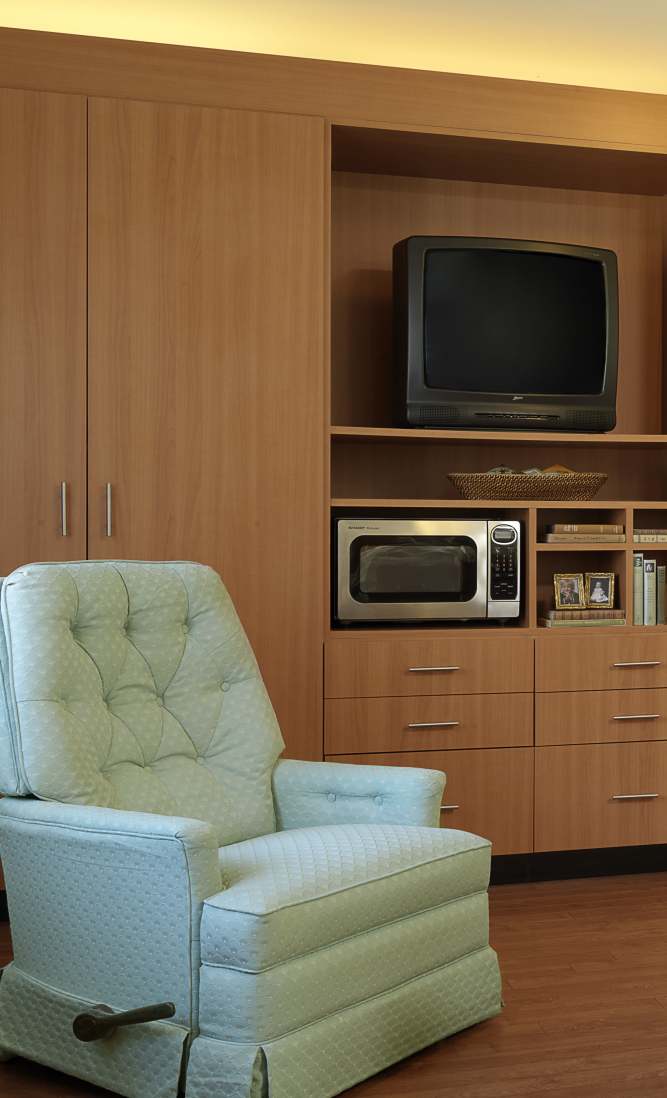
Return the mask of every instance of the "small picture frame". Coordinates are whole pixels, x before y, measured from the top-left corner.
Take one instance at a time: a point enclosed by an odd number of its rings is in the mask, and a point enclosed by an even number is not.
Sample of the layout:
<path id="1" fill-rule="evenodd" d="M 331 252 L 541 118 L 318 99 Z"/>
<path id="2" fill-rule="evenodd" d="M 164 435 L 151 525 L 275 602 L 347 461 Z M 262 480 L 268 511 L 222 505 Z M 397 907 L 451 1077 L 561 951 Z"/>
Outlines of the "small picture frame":
<path id="1" fill-rule="evenodd" d="M 585 607 L 584 577 L 582 573 L 574 574 L 554 574 L 555 607 L 560 610 L 575 609 L 581 609 Z"/>
<path id="2" fill-rule="evenodd" d="M 585 573 L 585 606 L 592 609 L 613 609 L 614 603 L 615 573 Z"/>

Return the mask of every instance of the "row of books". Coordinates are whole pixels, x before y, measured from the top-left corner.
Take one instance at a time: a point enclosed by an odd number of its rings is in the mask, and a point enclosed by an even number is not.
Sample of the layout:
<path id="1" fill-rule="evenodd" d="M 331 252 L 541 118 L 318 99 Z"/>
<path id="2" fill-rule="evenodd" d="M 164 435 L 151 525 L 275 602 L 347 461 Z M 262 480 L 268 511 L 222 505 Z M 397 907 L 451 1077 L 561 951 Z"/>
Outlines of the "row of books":
<path id="1" fill-rule="evenodd" d="M 667 530 L 663 529 L 635 529 L 634 534 L 634 541 L 641 543 L 659 543 L 667 542 Z"/>
<path id="2" fill-rule="evenodd" d="M 625 625 L 626 621 L 625 611 L 621 609 L 577 609 L 573 610 L 549 610 L 543 618 L 539 619 L 539 625 L 548 628 L 567 627 L 585 627 Z"/>
<path id="3" fill-rule="evenodd" d="M 633 625 L 649 625 L 665 624 L 667 566 L 658 563 L 656 559 L 648 557 L 642 552 L 633 553 Z"/>
<path id="4" fill-rule="evenodd" d="M 544 541 L 548 543 L 576 544 L 577 542 L 610 543 L 618 544 L 626 541 L 625 527 L 621 524 L 612 524 L 600 523 L 596 524 L 574 523 L 557 523 L 546 526 Z"/>

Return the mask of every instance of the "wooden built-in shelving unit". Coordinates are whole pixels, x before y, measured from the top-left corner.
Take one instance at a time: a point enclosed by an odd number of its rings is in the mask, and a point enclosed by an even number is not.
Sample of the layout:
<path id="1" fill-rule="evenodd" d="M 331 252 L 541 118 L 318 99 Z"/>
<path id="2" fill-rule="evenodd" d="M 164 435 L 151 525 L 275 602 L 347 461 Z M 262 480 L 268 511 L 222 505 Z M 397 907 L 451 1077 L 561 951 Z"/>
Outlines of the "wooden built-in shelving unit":
<path id="1" fill-rule="evenodd" d="M 329 456 L 331 509 L 480 514 L 520 519 L 523 523 L 524 575 L 522 614 L 505 632 L 538 631 L 538 621 L 552 604 L 554 571 L 614 571 L 617 575 L 617 603 L 632 623 L 632 563 L 633 543 L 633 527 L 658 525 L 656 515 L 667 509 L 667 414 L 665 401 L 663 335 L 667 307 L 663 281 L 667 232 L 667 159 L 661 152 L 625 147 L 610 148 L 529 136 L 454 133 L 423 127 L 337 124 L 332 125 L 331 332 Z M 407 428 L 398 424 L 392 397 L 392 246 L 411 234 L 487 236 L 560 241 L 613 249 L 619 258 L 620 330 L 617 427 L 607 434 Z M 448 472 L 480 472 L 501 464 L 520 469 L 559 462 L 579 471 L 606 472 L 608 480 L 590 503 L 461 500 L 448 478 Z M 623 523 L 626 540 L 616 543 L 545 544 L 541 536 L 546 525 L 580 513 L 593 521 Z M 495 631 L 495 625 L 451 624 L 432 628 L 443 633 Z M 631 625 L 593 628 L 590 632 L 638 633 L 644 628 Z M 667 556 L 667 546 L 651 545 L 658 557 Z M 539 631 L 543 636 L 562 635 L 562 628 Z"/>

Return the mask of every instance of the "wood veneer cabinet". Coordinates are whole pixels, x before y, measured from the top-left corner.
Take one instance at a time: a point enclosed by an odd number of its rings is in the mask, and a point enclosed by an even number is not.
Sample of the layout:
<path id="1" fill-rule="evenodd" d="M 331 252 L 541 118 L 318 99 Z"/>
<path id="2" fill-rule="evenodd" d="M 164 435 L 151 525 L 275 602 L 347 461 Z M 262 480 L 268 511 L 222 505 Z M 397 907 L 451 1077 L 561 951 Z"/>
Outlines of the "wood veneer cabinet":
<path id="1" fill-rule="evenodd" d="M 657 689 L 596 690 L 535 694 L 535 743 L 540 746 L 602 742 L 667 740 L 667 688 Z"/>
<path id="2" fill-rule="evenodd" d="M 537 748 L 535 754 L 535 851 L 607 847 L 665 842 L 667 834 L 667 741 L 544 747 Z"/>
<path id="3" fill-rule="evenodd" d="M 86 102 L 85 97 L 0 88 L 0 371 L 2 391 L 0 402 L 0 576 L 29 560 L 81 559 L 86 553 L 85 449 L 86 331 Z"/>
<path id="4" fill-rule="evenodd" d="M 622 636 L 589 636 L 538 637 L 536 644 L 536 691 L 575 691 L 667 687 L 667 635 L 660 634 L 631 636 L 627 634 Z"/>
<path id="5" fill-rule="evenodd" d="M 93 99 L 89 106 L 89 460 L 90 556 L 144 559 L 192 559 L 212 565 L 223 576 L 254 647 L 291 753 L 321 758 L 321 606 L 322 532 L 323 430 L 324 125 L 322 119 L 154 103 Z"/>
<path id="6" fill-rule="evenodd" d="M 665 270 L 667 207 L 667 97 L 54 35 L 0 29 L 3 80 L 14 88 L 3 101 L 0 176 L 0 298 L 17 316 L 0 333 L 3 364 L 22 363 L 0 407 L 1 453 L 12 478 L 0 490 L 4 514 L 3 569 L 26 557 L 186 556 L 208 561 L 223 572 L 253 642 L 293 755 L 322 757 L 322 641 L 326 644 L 327 752 L 334 757 L 423 764 L 431 755 L 464 790 L 466 825 L 489 833 L 499 853 L 532 848 L 532 766 L 542 751 L 566 753 L 552 771 L 553 836 L 576 846 L 599 834 L 559 792 L 576 759 L 619 759 L 660 756 L 662 726 L 618 722 L 625 741 L 613 742 L 609 718 L 636 699 L 657 712 L 666 681 L 667 631 L 626 628 L 593 636 L 538 629 L 551 600 L 553 571 L 614 570 L 620 599 L 632 621 L 632 528 L 659 525 L 667 504 L 667 407 L 664 401 Z M 390 407 L 391 245 L 412 232 L 549 239 L 613 248 L 619 255 L 621 318 L 618 427 L 607 435 L 405 429 L 394 424 Z M 522 616 L 508 629 L 367 630 L 343 638 L 330 631 L 329 527 L 332 508 L 489 512 L 489 507 L 523 523 L 525 552 Z M 608 473 L 600 499 L 581 505 L 456 500 L 446 472 L 555 463 Z M 547 523 L 624 521 L 628 540 L 610 547 L 544 545 Z M 54 540 L 60 480 L 71 483 L 71 532 L 85 523 L 84 443 L 89 438 L 89 545 Z M 71 462 L 48 489 L 36 485 L 43 469 L 64 453 Z M 461 721 L 451 732 L 404 727 L 444 717 Z M 89 324 L 89 409 L 83 412 L 86 318 Z M 534 749 L 529 711 L 535 690 L 540 742 Z M 574 814 L 571 830 L 558 830 L 563 804 Z M 410 666 L 453 666 L 457 671 L 410 672 Z M 88 109 L 88 175 L 86 182 L 84 111 Z M 89 312 L 84 309 L 87 228 Z M 660 661 L 622 670 L 616 662 Z M 90 221 L 84 225 L 87 181 Z"/>
<path id="7" fill-rule="evenodd" d="M 398 695 L 427 695 L 470 694 L 533 691 L 533 642 L 531 637 L 469 637 L 407 638 L 398 630 L 395 636 L 386 640 L 359 639 L 348 636 L 330 640 L 326 647 L 325 664 L 325 692 L 327 697 L 380 697 Z"/>
<path id="8" fill-rule="evenodd" d="M 448 776 L 441 824 L 489 836 L 496 854 L 523 853 L 533 850 L 533 683 L 533 638 L 528 636 L 412 637 L 401 635 L 379 640 L 349 636 L 329 639 L 325 648 L 325 752 L 330 761 L 425 767 L 444 770 Z"/>
<path id="9" fill-rule="evenodd" d="M 526 746 L 533 745 L 533 691 L 529 693 L 511 694 L 448 695 L 442 696 L 328 699 L 325 704 L 325 752 L 329 754 L 379 751 L 380 752 Z"/>

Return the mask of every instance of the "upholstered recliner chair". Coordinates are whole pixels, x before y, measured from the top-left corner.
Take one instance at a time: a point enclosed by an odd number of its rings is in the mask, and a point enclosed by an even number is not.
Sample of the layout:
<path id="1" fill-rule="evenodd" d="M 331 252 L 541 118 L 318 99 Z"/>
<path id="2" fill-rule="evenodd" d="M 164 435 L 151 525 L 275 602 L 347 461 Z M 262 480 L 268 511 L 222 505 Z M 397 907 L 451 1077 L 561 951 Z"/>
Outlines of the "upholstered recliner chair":
<path id="1" fill-rule="evenodd" d="M 191 563 L 85 562 L 21 567 L 2 586 L 0 725 L 0 839 L 13 935 L 14 958 L 0 980 L 0 1055 L 22 1055 L 134 1098 L 309 1098 L 329 1097 L 434 1041 L 499 1012 L 499 966 L 488 943 L 487 896 L 490 844 L 470 834 L 437 828 L 443 775 L 433 771 L 277 760 L 284 745 L 257 666 L 228 594 L 214 571 Z M 121 1012 L 172 1001 L 137 1024 L 105 1028 L 101 1005 Z"/>

